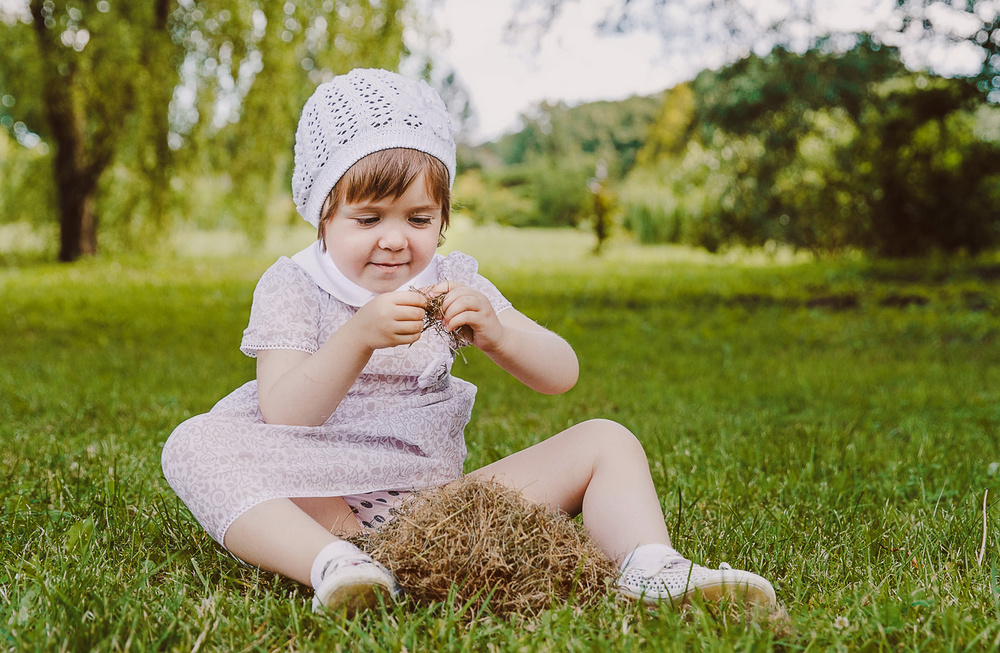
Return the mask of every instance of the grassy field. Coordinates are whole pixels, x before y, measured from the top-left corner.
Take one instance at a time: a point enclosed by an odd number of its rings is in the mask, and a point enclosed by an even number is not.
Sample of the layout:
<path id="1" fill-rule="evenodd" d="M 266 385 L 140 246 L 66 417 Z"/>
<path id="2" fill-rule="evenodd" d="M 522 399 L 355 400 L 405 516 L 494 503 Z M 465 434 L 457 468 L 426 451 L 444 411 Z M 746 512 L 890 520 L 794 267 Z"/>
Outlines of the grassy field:
<path id="1" fill-rule="evenodd" d="M 239 564 L 214 544 L 164 483 L 158 454 L 171 429 L 253 376 L 253 363 L 237 351 L 255 282 L 280 249 L 289 254 L 311 237 L 298 230 L 258 255 L 209 256 L 210 247 L 164 258 L 100 260 L 68 266 L 6 262 L 0 280 L 0 650 L 601 650 L 860 649 L 986 650 L 1000 648 L 996 499 L 1000 483 L 1000 348 L 1000 260 L 872 264 L 857 260 L 772 260 L 757 254 L 719 258 L 680 249 L 613 245 L 602 259 L 589 256 L 590 238 L 574 232 L 480 230 L 458 223 L 447 243 L 479 256 L 483 270 L 524 312 L 565 336 L 577 349 L 583 367 L 579 386 L 562 397 L 535 396 L 473 353 L 455 371 L 481 388 L 468 435 L 470 468 L 481 466 L 588 417 L 608 417 L 628 425 L 645 444 L 676 546 L 699 563 L 751 569 L 771 579 L 788 616 L 773 621 L 699 607 L 681 614 L 607 600 L 584 611 L 560 605 L 539 616 L 511 621 L 466 615 L 456 604 L 425 609 L 402 603 L 349 619 L 308 612 L 309 590 Z"/>

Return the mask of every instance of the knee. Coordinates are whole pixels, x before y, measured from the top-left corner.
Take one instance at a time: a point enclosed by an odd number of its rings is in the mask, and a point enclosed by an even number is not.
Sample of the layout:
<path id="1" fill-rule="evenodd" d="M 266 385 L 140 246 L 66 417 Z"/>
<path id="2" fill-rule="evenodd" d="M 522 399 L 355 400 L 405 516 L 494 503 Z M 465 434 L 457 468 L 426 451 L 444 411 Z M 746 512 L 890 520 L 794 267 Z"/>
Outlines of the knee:
<path id="1" fill-rule="evenodd" d="M 161 467 L 168 481 L 184 476 L 198 474 L 200 469 L 205 466 L 206 459 L 211 457 L 211 452 L 205 450 L 202 429 L 203 416 L 197 416 L 187 420 L 175 428 L 164 444 L 161 454 Z"/>
<path id="2" fill-rule="evenodd" d="M 584 431 L 588 443 L 596 448 L 600 456 L 619 455 L 646 458 L 642 445 L 633 433 L 624 426 L 614 421 L 605 419 L 594 419 L 582 423 L 578 426 Z"/>
<path id="3" fill-rule="evenodd" d="M 185 458 L 185 452 L 188 448 L 186 441 L 187 437 L 186 429 L 183 423 L 173 431 L 164 444 L 161 453 L 161 468 L 168 481 L 177 474 L 179 468 L 183 467 L 183 462 Z"/>

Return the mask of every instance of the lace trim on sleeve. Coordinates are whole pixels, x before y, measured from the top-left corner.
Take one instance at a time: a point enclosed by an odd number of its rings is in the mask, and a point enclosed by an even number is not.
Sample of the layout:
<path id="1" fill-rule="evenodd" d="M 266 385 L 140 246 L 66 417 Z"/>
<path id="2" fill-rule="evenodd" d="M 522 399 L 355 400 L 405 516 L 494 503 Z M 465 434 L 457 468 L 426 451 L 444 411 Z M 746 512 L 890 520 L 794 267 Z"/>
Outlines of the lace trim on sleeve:
<path id="1" fill-rule="evenodd" d="M 292 350 L 305 352 L 311 355 L 316 353 L 317 350 L 294 345 L 276 345 L 272 344 L 266 345 L 244 341 L 240 349 L 245 355 L 251 358 L 256 358 L 259 351 L 270 350 Z"/>

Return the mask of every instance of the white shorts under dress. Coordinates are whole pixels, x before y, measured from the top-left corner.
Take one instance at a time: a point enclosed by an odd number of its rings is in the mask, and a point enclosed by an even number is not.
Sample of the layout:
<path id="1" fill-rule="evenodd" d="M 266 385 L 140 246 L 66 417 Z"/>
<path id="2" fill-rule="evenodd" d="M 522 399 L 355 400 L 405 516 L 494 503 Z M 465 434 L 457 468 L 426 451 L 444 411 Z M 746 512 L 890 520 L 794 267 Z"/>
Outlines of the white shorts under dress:
<path id="1" fill-rule="evenodd" d="M 316 427 L 273 425 L 264 423 L 258 405 L 256 381 L 250 381 L 217 403 L 208 413 L 190 418 L 175 429 L 163 447 L 162 464 L 166 480 L 209 534 L 221 544 L 230 525 L 243 511 L 273 498 L 346 496 L 386 490 L 402 491 L 446 484 L 460 477 L 466 452 L 463 431 L 470 418 L 476 390 L 474 385 L 449 374 L 455 357 L 442 337 L 429 328 L 415 344 L 376 351 L 342 402 L 324 425 Z M 358 310 L 321 289 L 301 267 L 283 257 L 264 273 L 255 290 L 249 323 L 240 347 L 249 357 L 264 349 L 290 349 L 313 353 Z M 491 283 L 477 273 L 478 265 L 472 257 L 456 252 L 436 260 L 439 279 L 464 283 L 484 293 L 498 313 L 512 306 Z M 370 520 L 358 509 L 359 520 L 375 528 L 392 514 L 375 505 Z M 355 496 L 353 507 L 368 511 Z"/>

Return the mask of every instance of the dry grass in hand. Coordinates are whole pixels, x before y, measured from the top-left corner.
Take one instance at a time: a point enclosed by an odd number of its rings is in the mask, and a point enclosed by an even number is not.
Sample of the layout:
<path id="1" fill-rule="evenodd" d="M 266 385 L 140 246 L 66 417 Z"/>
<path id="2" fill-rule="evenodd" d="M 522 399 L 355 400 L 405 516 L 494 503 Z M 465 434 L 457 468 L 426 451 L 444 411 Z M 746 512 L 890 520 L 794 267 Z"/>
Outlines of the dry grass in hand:
<path id="1" fill-rule="evenodd" d="M 447 331 L 443 325 L 443 304 L 448 292 L 435 295 L 430 294 L 429 289 L 419 289 L 411 286 L 410 290 L 423 296 L 427 301 L 425 312 L 423 331 L 433 330 L 447 342 L 452 353 L 457 353 L 461 349 L 472 344 L 471 334 L 465 325 L 452 332 Z"/>
<path id="2" fill-rule="evenodd" d="M 395 520 L 375 532 L 356 538 L 356 543 L 392 571 L 408 596 L 422 605 L 446 600 L 453 591 L 457 605 L 470 604 L 470 617 L 488 600 L 488 608 L 494 615 L 533 614 L 565 601 L 583 605 L 606 594 L 617 568 L 587 536 L 582 527 L 568 517 L 527 501 L 521 494 L 494 482 L 467 478 L 442 488 L 425 491 L 405 502 Z"/>

